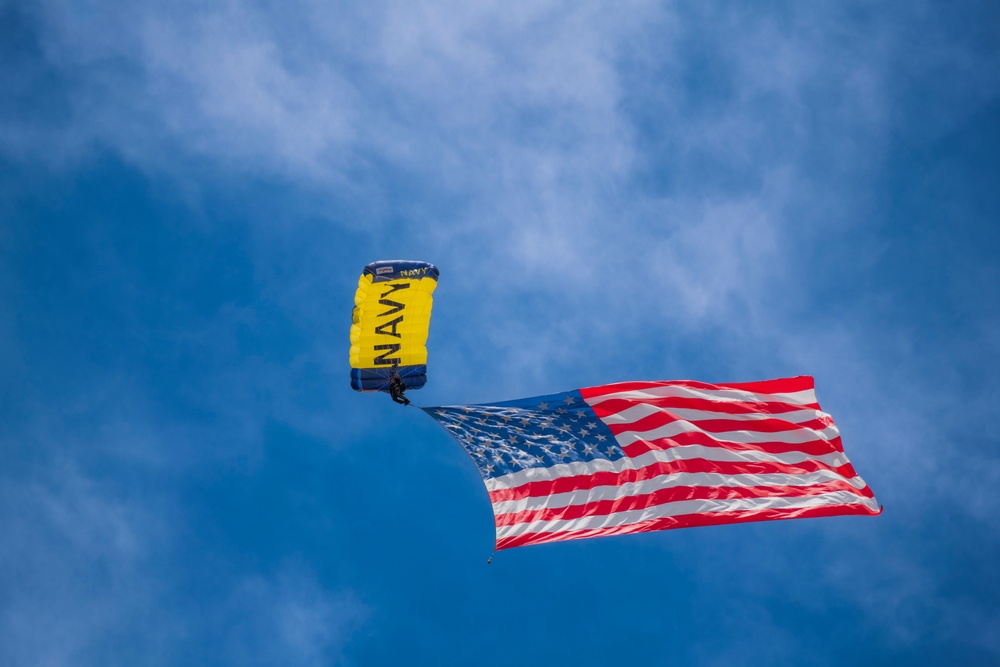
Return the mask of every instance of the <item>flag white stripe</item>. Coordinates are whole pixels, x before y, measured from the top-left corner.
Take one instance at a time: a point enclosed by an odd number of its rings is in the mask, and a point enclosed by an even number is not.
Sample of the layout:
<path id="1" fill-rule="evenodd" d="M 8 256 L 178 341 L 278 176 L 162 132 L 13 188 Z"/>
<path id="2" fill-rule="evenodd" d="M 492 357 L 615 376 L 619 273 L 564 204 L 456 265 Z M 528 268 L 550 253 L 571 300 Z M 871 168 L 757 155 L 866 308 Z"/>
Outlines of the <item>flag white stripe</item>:
<path id="1" fill-rule="evenodd" d="M 798 410 L 774 414 L 757 412 L 742 413 L 736 414 L 695 409 L 671 407 L 659 407 L 648 404 L 638 404 L 609 415 L 601 416 L 602 421 L 609 424 L 626 424 L 635 422 L 658 413 L 665 413 L 686 421 L 715 420 L 747 421 L 770 420 L 777 420 L 796 425 L 805 422 L 824 419 L 832 421 L 830 415 L 819 410 L 811 409 Z"/>
<path id="2" fill-rule="evenodd" d="M 561 463 L 546 467 L 531 468 L 484 480 L 489 491 L 512 488 L 534 481 L 549 481 L 564 477 L 591 475 L 596 472 L 621 472 L 625 470 L 640 469 L 655 463 L 667 463 L 683 460 L 702 460 L 718 462 L 743 462 L 748 463 L 765 462 L 794 465 L 807 461 L 816 461 L 835 468 L 849 462 L 842 452 L 833 452 L 822 455 L 809 455 L 802 452 L 770 453 L 751 450 L 731 450 L 719 447 L 710 447 L 699 445 L 688 445 L 646 452 L 636 457 L 625 457 L 612 461 L 600 458 L 589 462 Z"/>
<path id="3" fill-rule="evenodd" d="M 786 444 L 800 444 L 817 440 L 830 441 L 840 436 L 839 428 L 832 424 L 821 430 L 800 427 L 793 431 L 764 432 L 745 429 L 718 433 L 706 430 L 691 422 L 685 421 L 676 421 L 662 426 L 644 431 L 627 431 L 617 434 L 615 437 L 620 446 L 624 447 L 638 441 L 653 441 L 658 439 L 672 437 L 684 432 L 700 432 L 724 445 L 728 443 L 740 443 L 745 444 L 767 442 L 778 442 Z"/>
<path id="4" fill-rule="evenodd" d="M 619 473 L 626 469 L 631 469 L 636 467 L 632 461 L 626 457 L 613 461 L 606 459 L 597 459 L 587 462 L 580 461 L 556 464 L 548 467 L 529 468 L 495 477 L 484 477 L 484 482 L 489 492 L 511 488 L 515 488 L 527 483 L 539 481 L 550 481 L 563 477 L 590 475 L 600 472 L 612 472 Z"/>
<path id="5" fill-rule="evenodd" d="M 661 475 L 651 479 L 614 485 L 608 485 L 549 495 L 496 502 L 492 504 L 495 515 L 511 514 L 523 511 L 565 507 L 606 500 L 616 500 L 628 497 L 648 494 L 661 489 L 680 487 L 752 487 L 769 486 L 806 487 L 833 481 L 845 482 L 860 490 L 866 488 L 866 484 L 860 477 L 846 478 L 832 471 L 825 470 L 812 473 L 794 474 L 766 474 L 752 475 L 748 474 L 730 475 L 715 473 L 677 473 Z"/>
<path id="6" fill-rule="evenodd" d="M 838 467 L 847 462 L 846 456 L 838 451 L 820 455 L 812 455 L 797 451 L 781 453 L 771 453 L 752 450 L 733 450 L 717 447 L 698 445 L 685 445 L 662 450 L 653 450 L 631 458 L 633 467 L 640 468 L 655 462 L 668 462 L 699 459 L 716 462 L 765 462 L 794 465 L 807 461 L 816 461 L 832 467 Z"/>
<path id="7" fill-rule="evenodd" d="M 878 504 L 874 499 L 864 498 L 844 490 L 809 497 L 764 497 L 760 498 L 688 500 L 671 502 L 643 509 L 565 520 L 537 521 L 497 527 L 497 539 L 504 539 L 528 533 L 548 533 L 622 526 L 664 517 L 706 513 L 720 513 L 747 510 L 811 508 L 838 505 L 861 505 L 874 512 L 878 512 Z"/>

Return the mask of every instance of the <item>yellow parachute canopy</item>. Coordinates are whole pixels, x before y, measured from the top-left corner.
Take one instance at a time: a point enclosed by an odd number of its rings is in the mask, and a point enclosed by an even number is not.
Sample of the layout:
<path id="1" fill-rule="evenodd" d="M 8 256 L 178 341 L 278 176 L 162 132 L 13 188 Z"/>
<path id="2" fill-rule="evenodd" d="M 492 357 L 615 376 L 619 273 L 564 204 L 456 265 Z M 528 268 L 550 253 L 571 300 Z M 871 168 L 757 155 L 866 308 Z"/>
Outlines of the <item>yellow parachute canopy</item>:
<path id="1" fill-rule="evenodd" d="M 361 275 L 355 298 L 351 336 L 350 358 L 352 386 L 357 391 L 388 391 L 392 375 L 397 374 L 407 389 L 421 388 L 426 382 L 427 341 L 432 305 L 432 294 L 437 284 L 439 272 L 435 266 L 426 262 L 403 260 L 384 260 L 368 264 Z"/>

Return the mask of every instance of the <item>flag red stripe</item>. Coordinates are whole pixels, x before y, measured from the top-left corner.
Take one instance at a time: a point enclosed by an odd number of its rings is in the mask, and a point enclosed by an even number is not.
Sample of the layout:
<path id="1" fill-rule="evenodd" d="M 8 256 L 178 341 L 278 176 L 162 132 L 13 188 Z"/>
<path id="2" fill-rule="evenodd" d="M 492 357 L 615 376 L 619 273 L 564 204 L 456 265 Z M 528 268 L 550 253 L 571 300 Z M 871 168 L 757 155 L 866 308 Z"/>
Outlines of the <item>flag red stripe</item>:
<path id="1" fill-rule="evenodd" d="M 599 417 L 611 416 L 636 405 L 647 405 L 663 409 L 678 408 L 696 409 L 711 412 L 734 414 L 770 414 L 775 415 L 804 410 L 820 410 L 817 404 L 806 405 L 775 401 L 760 402 L 702 398 L 685 396 L 664 396 L 639 399 L 631 398 L 615 398 L 607 399 L 590 406 Z"/>
<path id="2" fill-rule="evenodd" d="M 862 505 L 846 504 L 807 508 L 786 508 L 703 513 L 658 518 L 651 521 L 612 527 L 550 533 L 530 533 L 497 540 L 496 549 L 500 550 L 525 545 L 584 538 L 626 534 L 679 528 L 802 518 L 825 517 L 844 515 L 879 515 L 881 510 L 874 512 Z"/>
<path id="3" fill-rule="evenodd" d="M 676 446 L 670 441 L 677 442 L 677 438 L 664 438 L 647 441 L 643 440 L 635 442 L 622 448 L 629 458 L 635 458 L 647 452 L 668 450 Z M 796 464 L 786 464 L 775 461 L 774 465 L 803 465 L 813 463 L 823 468 L 836 471 L 846 477 L 851 478 L 858 475 L 849 461 L 835 468 L 820 461 L 809 460 Z M 716 441 L 714 445 L 710 443 L 706 446 L 714 446 L 727 451 L 752 451 L 748 449 L 743 449 Z M 759 470 L 754 472 L 759 474 Z"/>
<path id="4" fill-rule="evenodd" d="M 797 376 L 790 378 L 782 378 L 751 382 L 724 383 L 717 385 L 722 387 L 748 391 L 756 393 L 773 394 L 792 393 L 814 389 L 816 385 L 812 376 Z"/>
<path id="5" fill-rule="evenodd" d="M 776 394 L 795 393 L 814 389 L 814 382 L 811 376 L 800 376 L 793 378 L 778 379 L 748 383 L 725 383 L 713 384 L 695 381 L 668 381 L 624 382 L 585 388 L 579 390 L 585 399 L 626 391 L 641 390 L 667 386 L 674 386 L 705 390 L 722 389 L 731 389 L 766 394 Z"/>

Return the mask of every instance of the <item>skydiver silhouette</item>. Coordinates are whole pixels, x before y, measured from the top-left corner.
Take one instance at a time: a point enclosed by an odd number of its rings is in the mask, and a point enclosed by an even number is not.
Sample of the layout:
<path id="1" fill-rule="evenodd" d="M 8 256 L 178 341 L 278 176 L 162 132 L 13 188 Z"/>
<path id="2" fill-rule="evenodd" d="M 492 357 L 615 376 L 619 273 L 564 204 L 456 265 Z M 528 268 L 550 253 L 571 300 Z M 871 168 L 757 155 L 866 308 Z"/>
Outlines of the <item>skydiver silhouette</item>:
<path id="1" fill-rule="evenodd" d="M 405 385 L 397 373 L 393 372 L 393 373 L 390 379 L 389 392 L 394 402 L 404 405 L 409 405 L 410 401 L 404 396 L 405 389 L 406 389 Z"/>

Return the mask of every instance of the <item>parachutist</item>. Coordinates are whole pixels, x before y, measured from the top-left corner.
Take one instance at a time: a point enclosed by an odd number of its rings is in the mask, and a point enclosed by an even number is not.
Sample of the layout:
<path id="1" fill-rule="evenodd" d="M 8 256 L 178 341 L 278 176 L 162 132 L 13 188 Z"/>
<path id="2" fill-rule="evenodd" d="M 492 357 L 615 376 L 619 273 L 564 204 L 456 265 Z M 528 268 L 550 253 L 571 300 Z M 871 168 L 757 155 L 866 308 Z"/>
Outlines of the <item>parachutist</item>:
<path id="1" fill-rule="evenodd" d="M 404 405 L 409 405 L 410 401 L 404 396 L 405 389 L 405 385 L 401 379 L 397 374 L 393 374 L 390 379 L 389 392 L 394 402 Z"/>

